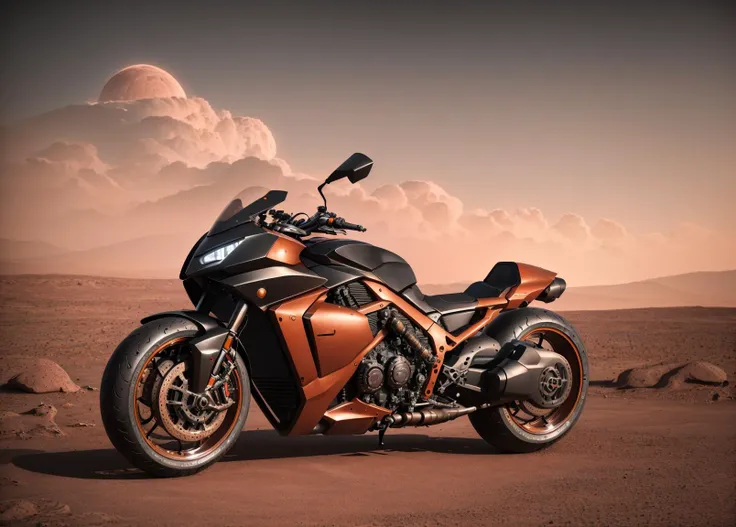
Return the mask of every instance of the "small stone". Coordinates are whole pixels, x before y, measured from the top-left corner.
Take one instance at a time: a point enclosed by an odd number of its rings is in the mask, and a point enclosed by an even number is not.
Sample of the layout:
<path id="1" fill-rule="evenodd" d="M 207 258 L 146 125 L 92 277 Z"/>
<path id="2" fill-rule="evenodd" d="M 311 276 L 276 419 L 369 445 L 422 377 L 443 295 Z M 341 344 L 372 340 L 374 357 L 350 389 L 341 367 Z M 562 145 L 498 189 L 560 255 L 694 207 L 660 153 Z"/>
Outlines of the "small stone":
<path id="1" fill-rule="evenodd" d="M 40 405 L 24 413 L 25 415 L 46 416 L 50 419 L 53 419 L 57 413 L 57 409 L 53 406 L 45 403 L 41 403 Z"/>
<path id="2" fill-rule="evenodd" d="M 32 502 L 25 500 L 7 500 L 0 502 L 0 519 L 4 523 L 24 520 L 37 514 L 38 512 L 36 507 Z"/>
<path id="3" fill-rule="evenodd" d="M 66 402 L 62 404 L 62 408 L 70 408 L 74 406 L 73 404 L 69 402 Z"/>
<path id="4" fill-rule="evenodd" d="M 718 401 L 720 398 L 720 394 L 716 392 L 717 393 L 713 393 L 712 397 L 712 401 Z"/>
<path id="5" fill-rule="evenodd" d="M 95 391 L 99 390 L 97 388 L 90 385 L 85 385 L 84 388 L 85 390 L 90 391 Z"/>
<path id="6" fill-rule="evenodd" d="M 28 366 L 22 371 L 9 380 L 8 385 L 14 388 L 31 393 L 75 392 L 80 389 L 70 378 L 64 369 L 55 362 L 47 359 L 39 359 L 36 363 Z"/>
<path id="7" fill-rule="evenodd" d="M 97 426 L 93 423 L 79 422 L 68 426 L 73 427 L 79 428 L 88 427 L 93 427 Z"/>
<path id="8" fill-rule="evenodd" d="M 28 439 L 35 436 L 63 436 L 64 434 L 54 420 L 57 410 L 51 405 L 43 404 L 28 411 L 21 414 L 16 414 L 12 412 L 3 412 L 0 416 L 0 437 L 5 438 L 15 437 L 21 439 Z"/>

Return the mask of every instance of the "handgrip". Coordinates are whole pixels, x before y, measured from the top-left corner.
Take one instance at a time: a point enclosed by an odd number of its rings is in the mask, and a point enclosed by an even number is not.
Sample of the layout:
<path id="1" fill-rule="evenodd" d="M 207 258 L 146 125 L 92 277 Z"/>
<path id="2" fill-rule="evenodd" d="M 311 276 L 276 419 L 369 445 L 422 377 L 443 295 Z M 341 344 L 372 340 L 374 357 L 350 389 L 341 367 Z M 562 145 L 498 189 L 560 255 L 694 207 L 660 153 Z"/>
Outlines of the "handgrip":
<path id="1" fill-rule="evenodd" d="M 338 218 L 333 222 L 335 227 L 353 230 L 361 232 L 365 232 L 367 230 L 363 226 L 345 221 L 343 218 Z"/>

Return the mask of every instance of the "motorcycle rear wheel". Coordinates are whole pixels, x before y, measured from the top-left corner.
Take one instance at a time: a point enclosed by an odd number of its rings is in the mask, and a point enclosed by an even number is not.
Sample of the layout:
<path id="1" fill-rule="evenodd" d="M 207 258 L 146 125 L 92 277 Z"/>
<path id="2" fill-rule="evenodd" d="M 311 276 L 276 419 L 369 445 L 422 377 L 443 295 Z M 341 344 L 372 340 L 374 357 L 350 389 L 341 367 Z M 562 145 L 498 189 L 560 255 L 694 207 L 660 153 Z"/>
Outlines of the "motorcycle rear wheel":
<path id="1" fill-rule="evenodd" d="M 229 407 L 219 412 L 201 410 L 186 403 L 194 397 L 187 395 L 188 353 L 184 344 L 197 334 L 197 326 L 183 318 L 170 317 L 152 321 L 138 328 L 122 341 L 109 360 L 102 379 L 100 391 L 100 404 L 103 424 L 110 440 L 117 450 L 136 467 L 154 476 L 171 477 L 190 475 L 202 470 L 221 459 L 236 442 L 245 424 L 250 402 L 250 389 L 248 373 L 241 357 L 236 355 L 230 379 L 225 389 Z"/>
<path id="2" fill-rule="evenodd" d="M 512 453 L 529 453 L 548 447 L 559 440 L 570 431 L 581 415 L 587 394 L 589 370 L 586 351 L 579 335 L 569 322 L 554 312 L 537 308 L 522 308 L 501 315 L 487 333 L 502 344 L 514 339 L 526 341 L 552 350 L 564 356 L 570 365 L 572 373 L 572 389 L 560 406 L 550 411 L 542 411 L 522 401 L 514 401 L 505 405 L 477 411 L 469 416 L 472 425 L 481 437 L 501 452 Z"/>

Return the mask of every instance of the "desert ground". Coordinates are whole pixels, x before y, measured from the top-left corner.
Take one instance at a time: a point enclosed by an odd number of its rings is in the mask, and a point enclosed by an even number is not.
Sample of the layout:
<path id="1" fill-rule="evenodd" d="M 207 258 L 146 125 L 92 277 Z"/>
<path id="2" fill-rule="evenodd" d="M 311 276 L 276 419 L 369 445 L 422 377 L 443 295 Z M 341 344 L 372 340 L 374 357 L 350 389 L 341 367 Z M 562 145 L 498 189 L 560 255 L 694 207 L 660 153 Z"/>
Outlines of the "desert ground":
<path id="1" fill-rule="evenodd" d="M 479 439 L 466 418 L 432 428 L 390 430 L 386 437 L 386 450 L 378 450 L 376 436 L 279 438 L 262 415 L 253 405 L 243 435 L 225 460 L 196 476 L 171 480 L 152 479 L 129 466 L 107 440 L 99 416 L 97 389 L 106 360 L 119 341 L 148 313 L 188 306 L 178 281 L 55 276 L 0 276 L 1 385 L 42 357 L 56 361 L 82 389 L 74 393 L 30 394 L 5 386 L 1 387 L 0 459 L 0 524 L 37 526 L 146 525 L 360 525 L 364 526 L 435 525 L 679 525 L 736 525 L 736 406 L 732 381 L 736 376 L 736 308 L 697 307 L 563 312 L 581 333 L 589 354 L 593 382 L 583 416 L 569 435 L 545 452 L 528 455 L 501 455 Z M 705 362 L 717 366 L 732 384 L 706 385 L 690 382 Z M 43 404 L 55 407 L 56 432 L 49 426 L 33 427 L 50 417 L 23 414 Z M 622 388 L 617 378 L 627 370 L 630 386 L 655 386 Z"/>

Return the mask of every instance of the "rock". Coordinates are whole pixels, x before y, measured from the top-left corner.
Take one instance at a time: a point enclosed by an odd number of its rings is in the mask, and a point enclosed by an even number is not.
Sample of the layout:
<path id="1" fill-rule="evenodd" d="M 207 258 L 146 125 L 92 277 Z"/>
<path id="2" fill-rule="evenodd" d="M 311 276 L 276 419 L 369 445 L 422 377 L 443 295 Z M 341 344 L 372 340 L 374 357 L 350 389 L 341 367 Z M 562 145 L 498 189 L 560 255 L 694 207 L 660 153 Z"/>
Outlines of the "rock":
<path id="1" fill-rule="evenodd" d="M 720 394 L 716 392 L 717 393 L 713 393 L 712 397 L 712 401 L 718 401 L 720 398 Z"/>
<path id="2" fill-rule="evenodd" d="M 63 368 L 53 361 L 46 359 L 40 359 L 34 363 L 26 366 L 26 368 L 9 380 L 8 385 L 14 388 L 31 393 L 75 392 L 80 389 L 70 378 Z"/>
<path id="3" fill-rule="evenodd" d="M 43 404 L 39 406 L 21 414 L 10 412 L 0 412 L 0 438 L 6 439 L 15 437 L 22 439 L 39 436 L 44 436 L 59 437 L 65 435 L 54 420 L 57 410 L 51 405 Z"/>
<path id="4" fill-rule="evenodd" d="M 683 369 L 682 373 L 686 382 L 720 386 L 727 382 L 727 374 L 720 368 L 710 363 L 703 361 L 687 364 Z"/>
<path id="5" fill-rule="evenodd" d="M 36 507 L 32 502 L 25 500 L 5 500 L 0 503 L 0 519 L 3 523 L 24 520 L 30 517 L 37 515 L 38 511 Z"/>
<path id="6" fill-rule="evenodd" d="M 647 366 L 629 369 L 621 373 L 618 377 L 616 383 L 619 387 L 626 388 L 648 388 L 655 387 L 663 376 L 670 371 L 678 367 L 676 364 L 658 364 L 660 365 Z"/>
<path id="7" fill-rule="evenodd" d="M 45 403 L 41 403 L 40 405 L 24 413 L 25 415 L 46 416 L 50 419 L 54 418 L 58 412 L 56 408 L 53 406 Z"/>
<path id="8" fill-rule="evenodd" d="M 686 363 L 670 363 L 639 367 L 626 370 L 619 375 L 616 383 L 618 387 L 626 389 L 635 388 L 665 388 L 672 389 L 685 388 L 687 384 L 702 384 L 716 386 L 727 386 L 727 374 L 720 368 L 708 362 L 699 361 Z"/>
<path id="9" fill-rule="evenodd" d="M 89 427 L 93 427 L 97 426 L 93 423 L 79 422 L 68 426 L 73 427 L 80 428 Z"/>
<path id="10" fill-rule="evenodd" d="M 97 391 L 97 388 L 94 387 L 90 385 L 85 385 L 84 388 L 85 390 L 92 391 Z"/>
<path id="11" fill-rule="evenodd" d="M 69 402 L 66 402 L 62 404 L 62 408 L 70 408 L 74 406 L 73 404 Z"/>

